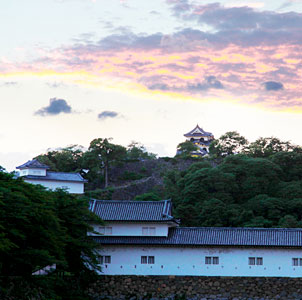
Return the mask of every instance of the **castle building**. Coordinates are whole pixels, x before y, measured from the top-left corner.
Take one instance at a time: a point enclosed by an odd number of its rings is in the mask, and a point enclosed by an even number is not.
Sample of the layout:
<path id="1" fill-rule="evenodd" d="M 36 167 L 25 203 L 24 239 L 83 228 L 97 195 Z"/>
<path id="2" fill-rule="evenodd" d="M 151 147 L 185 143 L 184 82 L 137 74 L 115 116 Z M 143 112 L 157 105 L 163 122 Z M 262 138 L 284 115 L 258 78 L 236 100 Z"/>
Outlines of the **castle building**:
<path id="1" fill-rule="evenodd" d="M 100 245 L 98 252 L 103 275 L 167 275 L 200 276 L 281 277 L 302 277 L 302 228 L 234 228 L 212 227 L 179 227 L 179 221 L 172 216 L 172 204 L 171 200 L 155 201 L 134 201 L 90 200 L 90 210 L 106 222 L 104 226 L 94 225 L 94 233 L 90 233 L 91 237 Z"/>
<path id="2" fill-rule="evenodd" d="M 33 159 L 15 168 L 20 170 L 20 176 L 27 182 L 33 184 L 39 184 L 49 189 L 54 190 L 58 188 L 66 189 L 69 193 L 78 194 L 84 193 L 84 183 L 87 182 L 79 173 L 54 172 L 49 171 L 49 166 L 41 163 L 37 160 Z"/>
<path id="3" fill-rule="evenodd" d="M 197 146 L 198 150 L 193 152 L 192 153 L 193 156 L 203 156 L 208 154 L 209 152 L 209 148 L 210 144 L 214 139 L 214 137 L 212 133 L 204 131 L 201 127 L 197 124 L 195 128 L 189 132 L 183 135 L 185 136 L 187 141 L 191 141 L 193 144 Z"/>

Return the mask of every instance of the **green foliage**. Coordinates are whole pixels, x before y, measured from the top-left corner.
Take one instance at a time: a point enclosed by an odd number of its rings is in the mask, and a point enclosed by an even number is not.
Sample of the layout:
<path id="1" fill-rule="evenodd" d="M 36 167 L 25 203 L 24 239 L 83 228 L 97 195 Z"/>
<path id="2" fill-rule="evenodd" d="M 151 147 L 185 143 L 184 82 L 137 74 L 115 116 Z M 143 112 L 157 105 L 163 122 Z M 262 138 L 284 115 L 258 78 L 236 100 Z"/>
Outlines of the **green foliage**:
<path id="1" fill-rule="evenodd" d="M 227 132 L 218 139 L 214 140 L 210 145 L 209 151 L 211 156 L 214 157 L 223 157 L 239 153 L 244 153 L 248 144 L 248 140 L 235 131 L 230 131 L 232 132 Z"/>
<path id="2" fill-rule="evenodd" d="M 127 149 L 126 160 L 131 161 L 147 160 L 152 159 L 156 159 L 156 154 L 151 153 L 147 152 L 145 148 L 142 144 L 138 142 L 133 141 L 128 145 Z"/>
<path id="3" fill-rule="evenodd" d="M 290 152 L 278 152 L 271 156 L 270 159 L 272 162 L 276 164 L 282 169 L 283 173 L 283 180 L 287 181 L 298 180 L 302 180 L 302 153 L 296 152 L 297 151 L 292 151 Z"/>
<path id="4" fill-rule="evenodd" d="M 86 190 L 94 190 L 103 187 L 108 187 L 110 170 L 112 166 L 122 166 L 125 161 L 139 161 L 156 159 L 156 155 L 152 153 L 147 152 L 144 146 L 137 142 L 133 142 L 126 148 L 120 145 L 111 143 L 111 139 L 98 138 L 91 141 L 88 151 L 87 151 L 81 146 L 77 145 L 73 145 L 63 148 L 59 148 L 54 150 L 50 150 L 45 154 L 36 157 L 40 162 L 49 166 L 52 171 L 63 172 L 80 172 L 83 177 L 89 181 L 86 185 Z M 129 174 L 130 177 L 135 175 L 133 174 Z M 142 170 L 142 173 L 147 172 Z"/>
<path id="5" fill-rule="evenodd" d="M 251 158 L 244 155 L 227 156 L 218 168 L 225 173 L 230 173 L 235 175 L 235 180 L 237 185 L 240 192 L 236 198 L 236 202 L 240 202 L 247 199 L 251 198 L 259 194 L 270 194 L 274 193 L 275 189 L 280 181 L 281 175 L 281 171 L 280 167 L 268 160 L 263 159 L 259 158 Z"/>
<path id="6" fill-rule="evenodd" d="M 301 153 L 293 151 L 291 152 L 278 152 L 269 156 L 269 158 L 261 158 L 240 154 L 227 156 L 221 159 L 221 163 L 216 166 L 205 161 L 192 164 L 186 171 L 179 171 L 175 170 L 167 172 L 164 179 L 166 198 L 173 198 L 174 213 L 182 222 L 183 226 L 234 226 L 263 227 L 302 227 L 302 160 Z"/>
<path id="7" fill-rule="evenodd" d="M 76 145 L 72 145 L 67 147 L 48 151 L 46 154 L 35 157 L 37 159 L 41 162 L 49 166 L 53 171 L 68 172 L 78 172 L 81 170 L 83 163 L 83 157 L 84 151 L 82 146 Z"/>
<path id="8" fill-rule="evenodd" d="M 192 152 L 197 151 L 198 149 L 198 147 L 190 141 L 186 141 L 179 144 L 178 143 L 177 149 L 177 153 L 176 157 L 183 158 L 191 158 L 192 156 Z"/>
<path id="9" fill-rule="evenodd" d="M 112 187 L 109 187 L 105 189 L 96 189 L 92 191 L 89 191 L 85 192 L 85 195 L 90 198 L 93 198 L 101 200 L 112 200 L 112 197 L 114 190 Z"/>
<path id="10" fill-rule="evenodd" d="M 16 179 L 10 174 L 0 172 L 0 275 L 5 276 L 21 276 L 30 279 L 33 272 L 50 265 L 57 264 L 56 272 L 69 273 L 78 276 L 92 273 L 91 269 L 99 269 L 95 252 L 96 244 L 87 236 L 87 232 L 92 230 L 89 224 L 102 222 L 88 210 L 88 200 L 84 198 L 79 198 L 60 190 L 54 192 L 45 190 L 42 186 L 32 185 L 25 182 L 20 178 Z"/>
<path id="11" fill-rule="evenodd" d="M 97 170 L 103 170 L 104 178 L 104 187 L 107 188 L 109 183 L 108 173 L 111 165 L 119 162 L 124 159 L 125 159 L 126 155 L 126 148 L 120 145 L 113 144 L 109 142 L 110 139 L 97 138 L 91 141 L 87 154 L 85 153 L 88 157 L 88 161 L 96 166 Z"/>
<path id="12" fill-rule="evenodd" d="M 158 201 L 162 200 L 161 196 L 154 192 L 149 192 L 151 193 L 146 193 L 136 196 L 134 200 L 141 201 Z"/>
<path id="13" fill-rule="evenodd" d="M 290 142 L 286 141 L 285 142 L 275 137 L 262 138 L 262 137 L 249 145 L 248 153 L 253 157 L 261 157 L 266 158 L 274 154 L 274 153 L 291 151 L 295 148 L 294 147 Z"/>

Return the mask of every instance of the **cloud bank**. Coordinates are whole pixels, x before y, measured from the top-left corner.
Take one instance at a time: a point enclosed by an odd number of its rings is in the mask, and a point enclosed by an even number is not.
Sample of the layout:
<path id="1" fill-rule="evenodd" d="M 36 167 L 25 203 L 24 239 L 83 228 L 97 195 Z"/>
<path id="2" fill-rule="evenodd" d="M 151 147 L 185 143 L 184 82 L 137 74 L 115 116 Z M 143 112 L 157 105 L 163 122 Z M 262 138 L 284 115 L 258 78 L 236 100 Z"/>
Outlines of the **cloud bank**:
<path id="1" fill-rule="evenodd" d="M 282 109 L 302 107 L 302 70 L 301 66 L 302 40 L 301 36 L 302 14 L 295 12 L 280 13 L 273 11 L 262 11 L 247 6 L 237 7 L 226 7 L 219 3 L 201 4 L 187 0 L 166 0 L 174 18 L 181 21 L 185 26 L 168 35 L 163 32 L 137 34 L 125 27 L 94 42 L 87 42 L 86 38 L 73 44 L 48 51 L 32 64 L 24 63 L 20 70 L 40 73 L 51 66 L 53 72 L 59 73 L 82 74 L 81 83 L 95 85 L 116 82 L 150 93 L 154 92 L 166 94 L 173 92 L 185 97 L 191 97 L 198 100 L 211 99 L 220 100 L 235 99 L 244 103 Z M 14 66 L 2 65 L 2 69 L 15 71 Z M 48 113 L 48 109 L 44 108 L 40 114 Z M 272 91 L 282 91 L 282 93 L 272 93 Z"/>
<path id="2" fill-rule="evenodd" d="M 71 107 L 66 101 L 67 100 L 55 98 L 51 98 L 48 106 L 42 108 L 35 112 L 35 115 L 44 116 L 51 116 L 58 115 L 62 113 L 66 114 L 70 114 L 72 112 L 72 108 Z"/>

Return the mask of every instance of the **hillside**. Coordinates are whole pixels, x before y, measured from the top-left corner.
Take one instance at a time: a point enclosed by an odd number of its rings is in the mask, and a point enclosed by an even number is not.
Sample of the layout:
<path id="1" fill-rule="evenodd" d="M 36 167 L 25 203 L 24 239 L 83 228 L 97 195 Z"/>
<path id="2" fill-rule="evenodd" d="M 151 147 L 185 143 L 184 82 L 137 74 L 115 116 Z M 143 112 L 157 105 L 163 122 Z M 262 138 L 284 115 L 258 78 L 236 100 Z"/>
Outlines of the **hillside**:
<path id="1" fill-rule="evenodd" d="M 109 174 L 109 188 L 105 190 L 101 189 L 97 189 L 93 191 L 86 191 L 88 196 L 92 195 L 100 199 L 128 200 L 133 200 L 136 196 L 147 193 L 155 193 L 164 198 L 164 176 L 169 171 L 183 171 L 198 160 L 194 159 L 184 159 L 162 158 L 157 159 L 143 160 L 139 161 L 125 162 L 111 168 Z"/>
<path id="2" fill-rule="evenodd" d="M 210 146 L 210 155 L 206 158 L 193 158 L 185 143 L 180 144 L 180 154 L 172 158 L 158 158 L 154 155 L 145 151 L 143 146 L 132 145 L 127 148 L 119 145 L 112 144 L 106 139 L 94 139 L 87 151 L 72 147 L 54 151 L 38 157 L 44 163 L 50 165 L 53 170 L 69 172 L 79 171 L 88 181 L 86 188 L 86 194 L 89 198 L 121 200 L 149 200 L 172 199 L 174 208 L 174 216 L 181 219 L 183 226 L 214 226 L 237 227 L 302 227 L 302 147 L 285 142 L 273 137 L 267 138 L 260 138 L 251 144 L 236 132 L 229 132 L 212 142 Z"/>

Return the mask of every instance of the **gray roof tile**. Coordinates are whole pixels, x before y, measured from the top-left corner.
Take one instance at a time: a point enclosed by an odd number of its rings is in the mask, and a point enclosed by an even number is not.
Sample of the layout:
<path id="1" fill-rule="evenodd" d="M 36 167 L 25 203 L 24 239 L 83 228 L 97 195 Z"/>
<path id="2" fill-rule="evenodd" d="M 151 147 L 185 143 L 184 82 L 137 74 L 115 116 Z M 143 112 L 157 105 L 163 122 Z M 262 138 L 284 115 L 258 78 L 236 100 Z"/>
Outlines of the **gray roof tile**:
<path id="1" fill-rule="evenodd" d="M 50 167 L 46 165 L 39 162 L 38 160 L 34 159 L 29 161 L 28 161 L 25 163 L 15 168 L 17 169 L 32 168 L 49 169 Z"/>
<path id="2" fill-rule="evenodd" d="M 112 200 L 91 200 L 90 205 L 90 210 L 92 211 L 102 219 L 106 221 L 169 221 L 175 219 L 171 215 L 172 205 L 171 200 L 153 201 L 134 201 L 118 200 L 120 201 Z"/>
<path id="3" fill-rule="evenodd" d="M 71 173 L 59 172 L 55 172 L 47 171 L 47 175 L 45 176 L 37 176 L 31 175 L 23 176 L 23 178 L 35 180 L 40 180 L 55 181 L 59 181 L 78 182 L 88 182 L 78 173 Z"/>
<path id="4" fill-rule="evenodd" d="M 302 229 L 300 228 L 291 229 L 277 228 L 235 228 L 203 227 L 196 228 L 184 227 L 180 227 L 176 228 L 170 228 L 169 231 L 168 237 L 122 236 L 96 236 L 92 238 L 101 244 L 120 245 L 167 245 L 190 246 L 227 246 L 256 247 L 302 247 Z"/>

